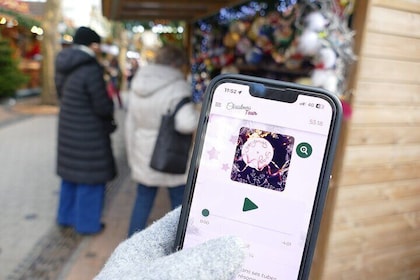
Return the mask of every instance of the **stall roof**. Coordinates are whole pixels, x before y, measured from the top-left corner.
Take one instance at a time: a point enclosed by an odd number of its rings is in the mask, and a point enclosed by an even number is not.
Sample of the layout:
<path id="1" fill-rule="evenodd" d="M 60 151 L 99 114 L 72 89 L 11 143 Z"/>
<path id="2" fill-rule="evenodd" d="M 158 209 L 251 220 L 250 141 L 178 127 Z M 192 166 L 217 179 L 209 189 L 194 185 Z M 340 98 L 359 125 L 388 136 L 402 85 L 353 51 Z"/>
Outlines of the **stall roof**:
<path id="1" fill-rule="evenodd" d="M 215 14 L 222 8 L 234 6 L 249 1 L 243 0 L 102 0 L 102 8 L 104 16 L 111 20 L 184 20 L 190 22 Z"/>

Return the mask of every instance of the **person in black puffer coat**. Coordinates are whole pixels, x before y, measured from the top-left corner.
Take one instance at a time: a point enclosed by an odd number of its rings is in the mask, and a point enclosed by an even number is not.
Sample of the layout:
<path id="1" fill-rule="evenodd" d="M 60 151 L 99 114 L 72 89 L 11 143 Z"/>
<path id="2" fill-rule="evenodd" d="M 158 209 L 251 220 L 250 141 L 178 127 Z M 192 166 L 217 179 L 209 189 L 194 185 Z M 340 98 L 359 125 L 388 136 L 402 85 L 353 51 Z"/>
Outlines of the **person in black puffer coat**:
<path id="1" fill-rule="evenodd" d="M 104 79 L 104 69 L 99 63 L 96 57 L 100 52 L 100 36 L 90 28 L 80 27 L 76 32 L 73 46 L 62 50 L 56 57 L 56 66 L 55 81 L 60 104 L 58 131 L 57 160 L 57 173 L 62 179 L 57 221 L 59 225 L 74 227 L 76 231 L 82 234 L 91 234 L 100 232 L 104 226 L 101 222 L 101 216 L 103 207 L 106 182 L 112 180 L 116 175 L 116 170 L 110 135 L 116 128 L 113 117 L 114 109 L 114 103 L 108 96 Z"/>

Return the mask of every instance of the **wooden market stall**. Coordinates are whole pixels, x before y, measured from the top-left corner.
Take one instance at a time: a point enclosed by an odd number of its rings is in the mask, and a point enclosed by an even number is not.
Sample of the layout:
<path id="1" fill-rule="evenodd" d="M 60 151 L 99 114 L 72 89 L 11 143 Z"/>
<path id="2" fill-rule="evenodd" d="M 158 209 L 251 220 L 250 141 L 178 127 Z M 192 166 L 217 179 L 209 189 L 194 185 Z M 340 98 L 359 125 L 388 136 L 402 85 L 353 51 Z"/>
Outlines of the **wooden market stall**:
<path id="1" fill-rule="evenodd" d="M 27 78 L 27 83 L 21 86 L 21 92 L 36 93 L 40 91 L 41 85 L 40 77 L 42 60 L 41 47 L 42 33 L 38 33 L 43 29 L 39 27 L 44 8 L 45 3 L 20 1 L 2 0 L 0 3 L 0 35 L 8 40 L 12 49 L 12 57 L 17 60 L 19 69 Z"/>
<path id="2" fill-rule="evenodd" d="M 352 116 L 344 124 L 326 208 L 311 274 L 311 279 L 419 279 L 420 275 L 420 82 L 420 2 L 415 0 L 358 0 L 355 7 L 352 27 L 355 31 L 355 50 L 357 60 L 348 79 L 348 89 L 352 92 L 351 99 Z M 248 1 L 222 1 L 162 0 L 158 1 L 102 0 L 104 15 L 112 20 L 143 19 L 184 19 L 190 22 L 210 13 L 217 13 L 220 4 L 227 5 L 239 4 Z M 177 13 L 175 7 L 190 7 Z M 141 14 L 134 12 L 142 10 Z"/>
<path id="3" fill-rule="evenodd" d="M 314 279 L 419 279 L 420 273 L 420 83 L 420 2 L 407 0 L 398 1 L 380 0 L 359 1 L 355 13 L 355 29 L 357 33 L 356 48 L 358 59 L 351 86 L 354 90 L 352 103 L 353 115 L 346 128 L 346 143 L 338 160 L 343 161 L 338 180 L 334 181 L 330 194 L 331 206 L 327 215 L 331 220 L 324 220 L 324 224 L 329 224 L 329 233 L 325 233 L 322 251 L 318 256 L 323 259 L 314 272 Z"/>

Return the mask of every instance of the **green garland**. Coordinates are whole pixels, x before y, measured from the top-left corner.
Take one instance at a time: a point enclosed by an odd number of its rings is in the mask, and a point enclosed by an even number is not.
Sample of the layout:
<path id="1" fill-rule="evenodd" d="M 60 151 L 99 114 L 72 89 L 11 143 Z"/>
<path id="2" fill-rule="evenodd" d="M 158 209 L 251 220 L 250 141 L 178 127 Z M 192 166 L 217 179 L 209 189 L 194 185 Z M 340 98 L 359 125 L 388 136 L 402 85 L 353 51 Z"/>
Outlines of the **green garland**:
<path id="1" fill-rule="evenodd" d="M 20 13 L 6 9 L 0 7 L 0 14 L 5 14 L 13 17 L 20 23 L 18 24 L 22 26 L 25 28 L 30 30 L 33 26 L 41 26 L 41 22 L 34 19 L 28 16 L 20 14 Z"/>

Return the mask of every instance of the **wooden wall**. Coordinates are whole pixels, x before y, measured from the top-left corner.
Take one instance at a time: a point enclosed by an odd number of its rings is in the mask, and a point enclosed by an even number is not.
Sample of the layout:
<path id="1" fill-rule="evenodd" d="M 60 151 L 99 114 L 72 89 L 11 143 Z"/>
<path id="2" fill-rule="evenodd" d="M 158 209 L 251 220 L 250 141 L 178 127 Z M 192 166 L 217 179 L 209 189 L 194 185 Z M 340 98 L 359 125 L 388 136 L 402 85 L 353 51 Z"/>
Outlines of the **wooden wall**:
<path id="1" fill-rule="evenodd" d="M 321 267 L 315 267 L 316 279 L 420 279 L 420 0 L 356 0 L 361 4 L 355 12 L 364 19 L 358 19 L 356 30 L 359 34 L 357 45 L 358 59 L 353 80 L 353 117 L 347 125 L 343 160 L 341 164 L 339 180 L 334 188 L 336 193 L 329 221 L 323 221 L 329 230 L 321 239 L 327 237 L 323 248 L 317 248 L 317 259 L 322 258 Z"/>

